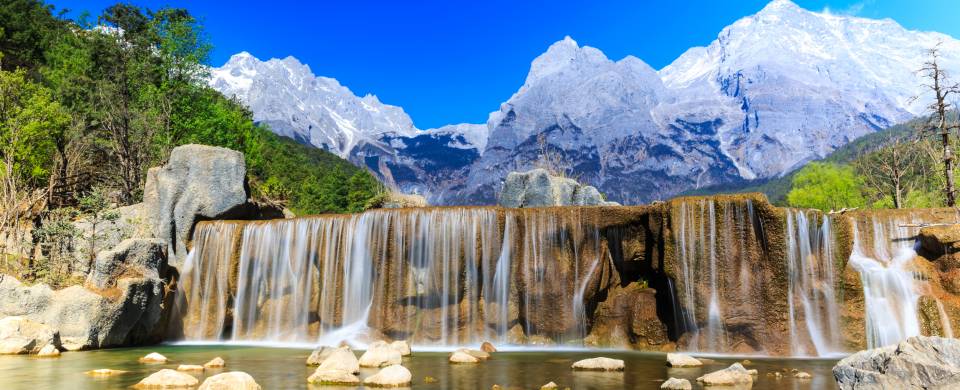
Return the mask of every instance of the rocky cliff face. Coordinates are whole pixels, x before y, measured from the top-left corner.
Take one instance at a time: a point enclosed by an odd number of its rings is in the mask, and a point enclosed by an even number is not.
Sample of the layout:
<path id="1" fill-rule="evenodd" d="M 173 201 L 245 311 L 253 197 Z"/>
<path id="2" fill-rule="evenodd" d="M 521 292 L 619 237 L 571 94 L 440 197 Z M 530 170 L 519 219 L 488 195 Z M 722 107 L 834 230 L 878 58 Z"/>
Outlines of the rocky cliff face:
<path id="1" fill-rule="evenodd" d="M 546 148 L 568 163 L 571 175 L 598 189 L 614 201 L 631 204 L 662 200 L 691 189 L 749 179 L 774 177 L 790 171 L 861 136 L 921 114 L 928 100 L 910 98 L 923 95 L 922 78 L 917 74 L 927 51 L 941 41 L 942 67 L 960 73 L 960 41 L 943 34 L 907 30 L 892 20 L 876 20 L 808 11 L 787 0 L 774 0 L 754 15 L 748 16 L 723 29 L 709 46 L 692 48 L 659 72 L 634 56 L 612 61 L 596 48 L 581 45 L 568 37 L 555 43 L 532 62 L 525 82 L 512 97 L 491 113 L 486 124 L 449 126 L 420 132 L 399 107 L 384 105 L 370 96 L 359 98 L 330 78 L 316 77 L 294 59 L 257 61 L 244 52 L 213 72 L 212 86 L 228 95 L 235 95 L 251 107 L 257 120 L 270 124 L 280 133 L 332 151 L 378 173 L 389 184 L 426 195 L 431 204 L 493 205 L 508 172 L 532 169 L 543 149 L 537 139 L 547 139 Z"/>

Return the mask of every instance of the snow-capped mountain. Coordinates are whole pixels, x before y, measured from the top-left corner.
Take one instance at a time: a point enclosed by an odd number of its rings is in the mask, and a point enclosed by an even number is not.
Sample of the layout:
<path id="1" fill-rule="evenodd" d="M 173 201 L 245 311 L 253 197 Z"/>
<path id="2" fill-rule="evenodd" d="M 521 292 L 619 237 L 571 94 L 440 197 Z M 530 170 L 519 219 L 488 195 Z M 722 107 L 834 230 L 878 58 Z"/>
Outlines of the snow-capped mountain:
<path id="1" fill-rule="evenodd" d="M 233 56 L 221 67 L 211 69 L 210 86 L 229 96 L 235 96 L 252 110 L 256 121 L 267 125 L 276 133 L 329 151 L 379 174 L 385 182 L 406 192 L 427 194 L 438 193 L 439 181 L 447 185 L 461 179 L 452 176 L 465 176 L 464 168 L 470 165 L 484 150 L 487 140 L 486 126 L 469 124 L 449 125 L 436 129 L 418 130 L 402 108 L 382 103 L 373 95 L 358 97 L 335 79 L 315 76 L 308 66 L 291 57 L 262 61 L 243 51 Z"/>
<path id="2" fill-rule="evenodd" d="M 960 77 L 960 41 L 939 33 L 908 31 L 892 20 L 876 20 L 807 11 L 787 0 L 774 0 L 755 15 L 745 17 L 722 30 L 717 39 L 705 47 L 692 48 L 659 72 L 632 55 L 614 62 L 596 48 L 581 46 L 567 36 L 533 61 L 524 85 L 483 124 L 459 124 L 428 130 L 417 130 L 401 108 L 380 103 L 375 96 L 357 97 L 333 79 L 317 77 L 295 59 L 260 61 L 245 53 L 234 56 L 223 67 L 212 70 L 211 86 L 227 94 L 235 95 L 252 108 L 256 120 L 269 124 L 274 131 L 328 150 L 376 172 L 384 181 L 401 189 L 425 194 L 435 204 L 492 204 L 507 172 L 532 168 L 542 151 L 541 138 L 552 153 L 562 156 L 572 175 L 598 188 L 612 200 L 631 204 L 666 198 L 689 189 L 784 174 L 856 138 L 920 114 L 927 103 L 918 71 L 927 57 L 926 52 L 940 42 L 941 66 Z"/>

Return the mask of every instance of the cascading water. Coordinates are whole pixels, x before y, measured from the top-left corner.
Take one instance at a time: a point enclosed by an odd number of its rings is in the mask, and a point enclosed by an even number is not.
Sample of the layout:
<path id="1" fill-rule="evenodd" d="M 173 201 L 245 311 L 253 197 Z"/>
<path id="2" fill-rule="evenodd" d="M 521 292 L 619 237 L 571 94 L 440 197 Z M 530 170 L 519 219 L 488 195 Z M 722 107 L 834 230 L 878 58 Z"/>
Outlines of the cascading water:
<path id="1" fill-rule="evenodd" d="M 830 216 L 823 216 L 817 211 L 786 209 L 787 227 L 786 236 L 787 244 L 788 308 L 791 344 L 793 355 L 805 355 L 820 356 L 839 352 L 841 341 L 839 306 L 836 291 L 836 275 L 833 252 L 832 222 Z"/>
<path id="2" fill-rule="evenodd" d="M 185 340 L 224 340 L 242 342 L 320 343 L 333 344 L 343 340 L 361 345 L 381 332 L 391 337 L 407 338 L 423 344 L 458 345 L 490 340 L 502 343 L 578 342 L 588 333 L 587 313 L 601 274 L 611 267 L 600 230 L 582 218 L 580 210 L 502 210 L 491 208 L 445 208 L 409 210 L 378 210 L 355 215 L 324 216 L 265 222 L 223 222 L 198 224 L 195 235 L 195 245 L 184 268 L 182 286 L 177 290 Z"/>
<path id="3" fill-rule="evenodd" d="M 919 287 L 910 268 L 910 263 L 916 255 L 917 242 L 915 238 L 918 228 L 908 226 L 916 226 L 914 218 L 900 218 L 892 217 L 884 219 L 873 217 L 868 221 L 855 221 L 852 231 L 854 244 L 849 263 L 860 273 L 865 301 L 867 343 L 869 348 L 894 344 L 908 337 L 920 335 L 920 323 L 918 316 Z"/>

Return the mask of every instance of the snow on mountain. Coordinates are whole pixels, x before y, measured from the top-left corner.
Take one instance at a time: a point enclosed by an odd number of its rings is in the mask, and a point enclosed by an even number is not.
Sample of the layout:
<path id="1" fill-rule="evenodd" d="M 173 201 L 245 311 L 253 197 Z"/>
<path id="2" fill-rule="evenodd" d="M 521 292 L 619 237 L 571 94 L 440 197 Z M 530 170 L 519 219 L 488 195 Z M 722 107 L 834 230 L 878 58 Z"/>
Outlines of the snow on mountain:
<path id="1" fill-rule="evenodd" d="M 784 174 L 858 137 L 920 114 L 926 105 L 919 71 L 929 49 L 941 42 L 941 64 L 951 73 L 960 77 L 960 42 L 942 33 L 909 31 L 890 19 L 876 20 L 807 11 L 787 0 L 774 0 L 756 14 L 745 17 L 723 29 L 710 45 L 692 48 L 658 72 L 632 55 L 614 62 L 596 48 L 578 45 L 570 36 L 553 44 L 533 61 L 523 86 L 482 124 L 461 124 L 426 130 L 416 129 L 401 108 L 384 104 L 372 96 L 359 98 L 333 79 L 315 76 L 294 58 L 260 61 L 245 53 L 236 55 L 222 67 L 212 70 L 211 86 L 229 95 L 234 94 L 251 107 L 257 120 L 271 125 L 273 131 L 329 150 L 377 173 L 384 181 L 403 190 L 425 194 L 435 204 L 492 204 L 506 172 L 532 168 L 544 147 L 562 157 L 570 174 L 598 188 L 612 200 L 631 204 L 663 199 L 693 188 Z"/>

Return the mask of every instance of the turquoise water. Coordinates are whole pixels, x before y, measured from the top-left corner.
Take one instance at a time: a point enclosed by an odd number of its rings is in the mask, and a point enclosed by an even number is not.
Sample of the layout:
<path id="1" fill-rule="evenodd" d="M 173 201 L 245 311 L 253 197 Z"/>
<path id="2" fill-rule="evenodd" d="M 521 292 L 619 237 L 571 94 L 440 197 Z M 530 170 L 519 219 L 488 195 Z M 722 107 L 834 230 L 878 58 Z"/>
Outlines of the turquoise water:
<path id="1" fill-rule="evenodd" d="M 126 389 L 148 375 L 163 368 L 175 369 L 178 364 L 202 364 L 219 355 L 228 363 L 224 370 L 211 370 L 196 375 L 201 382 L 206 376 L 233 370 L 243 371 L 253 376 L 264 389 L 332 389 L 328 387 L 308 385 L 306 379 L 315 369 L 304 365 L 310 350 L 298 349 L 214 345 L 205 346 L 162 345 L 150 347 L 64 353 L 60 358 L 42 359 L 26 356 L 0 356 L 0 389 L 10 390 L 67 389 Z M 665 355 L 656 353 L 581 351 L 497 352 L 490 360 L 474 365 L 449 365 L 446 352 L 414 352 L 413 356 L 405 358 L 403 363 L 413 374 L 413 389 L 490 389 L 495 383 L 505 389 L 536 389 L 551 381 L 574 390 L 658 389 L 662 381 L 672 376 L 689 379 L 694 383 L 696 377 L 725 367 L 741 359 L 720 358 L 701 369 L 671 369 L 665 366 Z M 830 371 L 836 360 L 759 359 L 750 357 L 752 362 L 746 367 L 760 370 L 753 389 L 834 389 L 836 385 Z M 603 356 L 626 360 L 626 370 L 621 373 L 575 372 L 569 368 L 575 360 Z M 808 372 L 814 376 L 809 380 L 797 380 L 788 375 L 778 380 L 766 376 L 767 372 L 793 368 Z M 107 378 L 96 378 L 85 375 L 85 371 L 102 368 L 118 369 L 131 372 Z M 172 361 L 166 364 L 139 364 L 137 358 L 154 351 L 162 354 Z M 377 369 L 362 369 L 361 378 L 375 373 Z M 435 383 L 424 383 L 427 376 L 435 378 Z"/>

